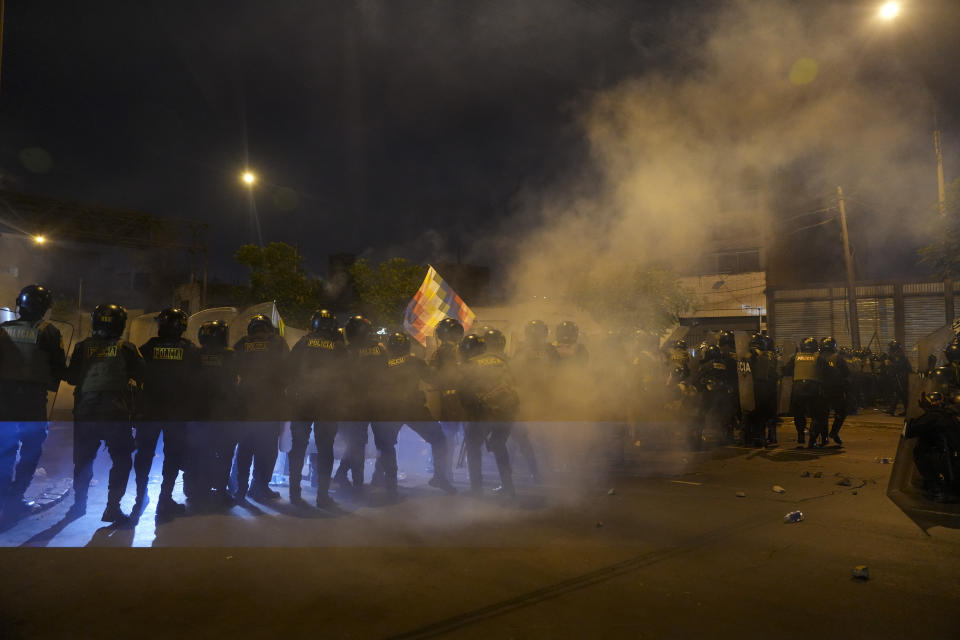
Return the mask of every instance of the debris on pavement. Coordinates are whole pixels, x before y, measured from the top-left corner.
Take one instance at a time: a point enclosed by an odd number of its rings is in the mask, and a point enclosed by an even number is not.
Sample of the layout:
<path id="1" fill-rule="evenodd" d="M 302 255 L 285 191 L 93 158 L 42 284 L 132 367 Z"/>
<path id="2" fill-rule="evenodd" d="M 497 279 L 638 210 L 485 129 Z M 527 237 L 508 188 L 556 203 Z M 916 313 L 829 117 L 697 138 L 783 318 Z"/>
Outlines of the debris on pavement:
<path id="1" fill-rule="evenodd" d="M 869 571 L 869 567 L 865 565 L 859 565 L 854 568 L 852 572 L 853 578 L 865 581 L 870 579 Z"/>
<path id="2" fill-rule="evenodd" d="M 848 477 L 842 477 L 837 483 L 837 485 L 842 486 L 852 486 L 852 482 L 850 478 Z"/>
<path id="3" fill-rule="evenodd" d="M 815 478 L 822 478 L 823 474 L 821 471 L 818 471 L 813 474 L 814 479 Z"/>
<path id="4" fill-rule="evenodd" d="M 775 493 L 782 494 L 786 492 L 786 491 L 782 486 L 778 485 L 774 485 L 771 490 Z"/>
<path id="5" fill-rule="evenodd" d="M 741 498 L 746 497 L 746 493 L 743 491 L 737 491 L 736 493 L 736 497 L 740 497 Z"/>
<path id="6" fill-rule="evenodd" d="M 607 495 L 613 496 L 611 495 L 616 495 L 616 492 L 614 488 L 612 488 L 608 490 Z"/>
<path id="7" fill-rule="evenodd" d="M 858 491 L 856 490 L 851 491 L 852 495 L 858 495 Z"/>
<path id="8" fill-rule="evenodd" d="M 800 477 L 805 478 L 812 476 L 810 475 L 812 474 L 808 471 L 803 471 L 800 475 Z"/>
<path id="9" fill-rule="evenodd" d="M 804 515 L 800 510 L 796 510 L 789 513 L 784 516 L 784 523 L 787 524 L 796 523 L 800 522 L 804 520 Z"/>
<path id="10" fill-rule="evenodd" d="M 595 526 L 597 527 L 595 528 L 602 528 L 604 525 L 605 524 L 601 521 L 597 521 Z"/>
<path id="11" fill-rule="evenodd" d="M 882 458 L 879 457 L 875 459 L 877 463 L 884 464 L 891 464 L 893 460 L 893 458 L 886 457 L 882 457 Z"/>

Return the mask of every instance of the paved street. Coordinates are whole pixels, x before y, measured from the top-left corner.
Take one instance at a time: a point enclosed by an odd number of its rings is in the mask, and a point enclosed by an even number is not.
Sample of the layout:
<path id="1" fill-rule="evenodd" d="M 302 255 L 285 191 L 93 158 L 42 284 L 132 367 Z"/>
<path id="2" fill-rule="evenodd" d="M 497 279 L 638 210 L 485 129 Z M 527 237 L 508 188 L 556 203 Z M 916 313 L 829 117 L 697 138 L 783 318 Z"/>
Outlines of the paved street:
<path id="1" fill-rule="evenodd" d="M 3 546 L 46 547 L 1 549 L 4 579 L 0 594 L 0 636 L 25 637 L 178 633 L 195 637 L 232 634 L 367 638 L 372 637 L 722 637 L 726 636 L 956 638 L 960 629 L 960 531 L 936 527 L 925 534 L 884 496 L 891 466 L 876 459 L 894 456 L 899 432 L 897 420 L 870 416 L 856 418 L 845 430 L 845 448 L 812 453 L 794 448 L 790 428 L 781 427 L 781 448 L 763 451 L 721 447 L 693 455 L 676 449 L 630 451 L 625 472 L 608 483 L 573 492 L 562 475 L 545 488 L 524 488 L 515 503 L 443 496 L 411 473 L 401 504 L 378 506 L 375 495 L 361 505 L 345 503 L 346 514 L 333 518 L 313 510 L 295 511 L 284 501 L 272 506 L 235 507 L 232 514 L 192 516 L 156 526 L 149 509 L 135 529 L 99 528 L 99 504 L 85 517 L 69 523 L 61 519 L 67 504 L 59 505 L 0 534 Z M 784 525 L 782 516 L 797 508 L 806 514 L 803 523 Z M 870 581 L 853 580 L 851 570 L 862 563 L 870 567 Z M 110 547 L 151 546 L 151 551 Z"/>

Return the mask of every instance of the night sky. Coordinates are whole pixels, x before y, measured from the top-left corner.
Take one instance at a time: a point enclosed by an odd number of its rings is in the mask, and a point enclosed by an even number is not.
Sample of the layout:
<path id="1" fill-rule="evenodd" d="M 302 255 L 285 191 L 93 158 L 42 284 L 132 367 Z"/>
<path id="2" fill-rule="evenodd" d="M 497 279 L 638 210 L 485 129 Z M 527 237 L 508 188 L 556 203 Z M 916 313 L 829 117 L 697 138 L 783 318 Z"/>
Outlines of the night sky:
<path id="1" fill-rule="evenodd" d="M 585 170 L 585 144 L 576 125 L 575 110 L 594 93 L 651 70 L 685 72 L 690 51 L 709 24 L 716 2 L 663 3 L 613 0 L 532 0 L 528 2 L 425 1 L 289 2 L 52 2 L 35 0 L 7 2 L 0 97 L 0 175 L 6 188 L 210 223 L 215 274 L 236 277 L 229 257 L 238 245 L 255 240 L 238 174 L 247 162 L 261 177 L 255 193 L 265 239 L 298 243 L 312 270 L 323 273 L 328 253 L 399 254 L 418 260 L 451 259 L 459 251 L 477 262 L 487 258 L 472 252 L 477 240 L 502 231 L 521 194 Z M 960 84 L 956 80 L 960 10 L 954 1 L 906 2 L 912 13 L 897 36 L 875 45 L 892 47 L 905 69 L 922 73 L 940 106 L 948 157 L 948 179 L 958 171 Z M 853 11 L 873 10 L 875 3 L 850 3 Z"/>

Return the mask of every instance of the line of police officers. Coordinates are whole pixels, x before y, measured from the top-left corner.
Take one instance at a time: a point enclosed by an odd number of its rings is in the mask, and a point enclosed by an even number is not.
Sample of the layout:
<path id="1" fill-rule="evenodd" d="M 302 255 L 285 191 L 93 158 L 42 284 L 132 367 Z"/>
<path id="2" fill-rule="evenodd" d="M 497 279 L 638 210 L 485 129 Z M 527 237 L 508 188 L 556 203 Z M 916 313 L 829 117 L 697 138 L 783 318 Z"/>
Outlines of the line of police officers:
<path id="1" fill-rule="evenodd" d="M 368 319 L 353 315 L 340 330 L 331 311 L 316 310 L 309 331 L 291 350 L 267 317 L 258 314 L 249 321 L 246 335 L 230 347 L 228 325 L 219 321 L 205 322 L 198 331 L 199 347 L 184 337 L 188 317 L 180 309 L 166 309 L 156 316 L 158 335 L 139 347 L 122 338 L 128 317 L 123 306 L 102 304 L 92 312 L 92 335 L 76 345 L 67 366 L 60 331 L 43 319 L 53 303 L 49 290 L 35 284 L 23 289 L 17 301 L 18 319 L 0 325 L 0 420 L 4 421 L 0 455 L 0 491 L 5 517 L 18 517 L 29 509 L 22 498 L 36 468 L 47 431 L 47 396 L 63 379 L 74 386 L 74 515 L 85 514 L 96 454 L 103 442 L 112 461 L 103 521 L 118 522 L 128 519 L 120 505 L 133 469 L 136 486 L 135 516 L 146 506 L 148 477 L 161 433 L 164 445 L 162 479 L 156 511 L 161 518 L 182 514 L 186 507 L 173 500 L 174 484 L 182 470 L 185 496 L 202 504 L 230 505 L 249 496 L 261 502 L 281 497 L 269 485 L 278 454 L 277 442 L 284 421 L 291 421 L 290 501 L 301 504 L 302 471 L 311 429 L 317 449 L 318 508 L 336 509 L 328 493 L 338 430 L 346 445 L 336 477 L 344 488 L 361 489 L 364 482 L 364 454 L 370 425 L 379 455 L 373 477 L 393 497 L 397 491 L 396 443 L 399 430 L 406 424 L 431 445 L 434 473 L 429 485 L 453 494 L 453 440 L 462 425 L 471 492 L 482 492 L 482 446 L 494 453 L 501 483 L 496 491 L 512 496 L 514 488 L 507 440 L 520 405 L 518 387 L 504 352 L 505 338 L 499 330 L 487 328 L 464 337 L 463 325 L 448 317 L 435 329 L 439 344 L 428 363 L 412 354 L 409 336 L 395 332 L 381 345 Z M 557 328 L 558 343 L 548 344 L 546 324 L 533 320 L 514 362 L 523 375 L 521 390 L 545 383 L 548 370 L 564 362 L 585 363 L 587 351 L 577 343 L 577 325 L 566 321 Z M 539 473 L 526 431 L 515 429 L 519 450 L 534 478 Z M 421 382 L 442 392 L 439 422 L 430 415 Z"/>

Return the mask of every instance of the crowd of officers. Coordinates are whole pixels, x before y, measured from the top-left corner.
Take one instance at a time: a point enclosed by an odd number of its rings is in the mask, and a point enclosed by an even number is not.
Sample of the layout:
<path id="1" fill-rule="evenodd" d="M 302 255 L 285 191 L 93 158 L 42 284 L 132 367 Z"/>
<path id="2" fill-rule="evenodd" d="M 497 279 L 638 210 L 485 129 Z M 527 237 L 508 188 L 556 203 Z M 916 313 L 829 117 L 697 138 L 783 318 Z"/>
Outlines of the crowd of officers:
<path id="1" fill-rule="evenodd" d="M 703 344 L 693 353 L 679 340 L 666 356 L 668 375 L 664 385 L 663 362 L 643 346 L 646 342 L 611 332 L 598 345 L 594 367 L 573 321 L 559 323 L 550 342 L 547 324 L 536 319 L 525 325 L 524 338 L 508 359 L 504 334 L 488 326 L 466 335 L 459 321 L 447 317 L 436 326 L 437 349 L 426 360 L 413 354 L 410 337 L 400 331 L 382 339 L 363 315 L 351 316 L 341 328 L 332 312 L 320 309 L 313 314 L 309 331 L 291 348 L 265 315 L 250 318 L 245 335 L 230 346 L 228 324 L 218 320 L 200 326 L 196 343 L 184 337 L 188 316 L 178 308 L 165 309 L 156 316 L 157 335 L 139 347 L 123 339 L 127 312 L 117 304 L 99 305 L 92 314 L 92 335 L 75 345 L 68 364 L 58 329 L 44 319 L 53 302 L 47 288 L 31 284 L 17 296 L 18 319 L 0 324 L 0 501 L 4 517 L 17 517 L 29 510 L 23 496 L 36 469 L 47 430 L 47 395 L 63 380 L 74 386 L 74 514 L 85 513 L 96 453 L 104 443 L 112 460 L 104 522 L 126 521 L 120 505 L 132 470 L 135 477 L 135 515 L 145 508 L 149 476 L 161 434 L 164 445 L 162 479 L 156 509 L 158 516 L 174 517 L 187 510 L 173 499 L 174 485 L 182 471 L 184 495 L 198 505 L 228 506 L 248 498 L 266 502 L 281 497 L 271 486 L 283 423 L 290 422 L 289 500 L 302 505 L 301 478 L 311 433 L 317 450 L 311 461 L 319 509 L 337 509 L 329 493 L 332 478 L 345 493 L 363 490 L 366 445 L 371 431 L 378 454 L 372 478 L 391 497 L 397 496 L 397 436 L 405 424 L 431 446 L 433 475 L 428 484 L 451 494 L 458 437 L 462 437 L 461 458 L 466 458 L 471 493 L 481 493 L 483 448 L 494 454 L 500 477 L 499 494 L 515 493 L 508 440 L 535 482 L 540 476 L 529 427 L 547 421 L 553 430 L 575 421 L 609 426 L 613 453 L 622 456 L 626 428 L 675 403 L 688 409 L 691 444 L 698 448 L 711 425 L 729 442 L 739 430 L 745 445 L 777 444 L 778 401 L 782 380 L 792 378 L 791 408 L 799 443 L 814 448 L 841 442 L 840 433 L 845 417 L 880 393 L 891 393 L 891 412 L 905 404 L 909 362 L 895 342 L 881 361 L 857 352 L 843 353 L 832 338 L 804 340 L 796 353 L 786 358 L 763 331 L 751 336 L 748 352 L 738 355 L 733 332 L 721 332 L 715 344 Z M 439 408 L 429 409 L 424 389 L 439 393 Z M 744 402 L 744 374 L 752 385 L 753 402 Z M 342 448 L 335 474 L 334 440 Z M 867 372 L 865 362 L 881 362 Z"/>
<path id="2" fill-rule="evenodd" d="M 508 365 L 505 335 L 490 327 L 467 335 L 459 321 L 446 317 L 436 328 L 437 347 L 428 362 L 412 353 L 410 337 L 395 332 L 382 342 L 368 319 L 357 314 L 340 328 L 333 313 L 319 308 L 313 315 L 309 331 L 291 349 L 267 316 L 253 316 L 242 338 L 230 346 L 228 325 L 221 321 L 206 322 L 198 329 L 197 344 L 184 337 L 188 316 L 177 308 L 164 309 L 156 316 L 157 335 L 138 347 L 123 338 L 127 317 L 123 306 L 102 304 L 91 313 L 92 335 L 75 345 L 68 364 L 58 329 L 43 319 L 53 303 L 49 290 L 35 284 L 23 289 L 17 301 L 18 319 L 0 325 L 0 418 L 3 428 L 1 487 L 5 517 L 16 517 L 28 511 L 23 495 L 35 471 L 47 430 L 47 395 L 63 380 L 74 386 L 74 514 L 85 514 L 95 458 L 102 443 L 111 457 L 105 523 L 129 520 L 120 505 L 133 470 L 136 488 L 134 516 L 145 508 L 150 471 L 161 434 L 164 448 L 162 478 L 156 510 L 159 517 L 174 517 L 187 510 L 173 498 L 174 485 L 183 471 L 183 492 L 192 503 L 227 506 L 249 497 L 262 502 L 281 497 L 269 486 L 278 456 L 278 438 L 286 421 L 291 427 L 289 500 L 302 505 L 301 477 L 311 431 L 316 448 L 317 507 L 332 510 L 338 507 L 329 495 L 336 435 L 345 446 L 334 478 L 344 490 L 360 491 L 364 484 L 365 451 L 370 430 L 378 453 L 373 479 L 391 496 L 397 496 L 397 435 L 406 424 L 432 447 L 433 475 L 428 484 L 449 493 L 457 493 L 451 481 L 457 432 L 461 431 L 472 493 L 482 492 L 482 453 L 485 446 L 495 457 L 500 477 L 499 493 L 514 494 L 512 471 L 506 444 L 511 433 L 533 479 L 539 474 L 526 429 L 512 424 L 522 413 L 519 394 L 546 384 L 549 369 L 575 368 L 587 362 L 575 322 L 561 323 L 551 344 L 545 322 L 531 321 L 526 328 L 525 339 Z M 433 416 L 427 406 L 424 386 L 441 392 L 440 416 Z"/>
<path id="3" fill-rule="evenodd" d="M 847 416 L 865 408 L 885 403 L 889 414 L 894 415 L 900 407 L 907 408 L 908 379 L 912 369 L 899 343 L 891 340 L 887 353 L 873 354 L 866 350 L 841 349 L 832 337 L 804 339 L 794 354 L 786 355 L 763 330 L 752 334 L 747 352 L 738 354 L 734 332 L 720 331 L 715 344 L 702 343 L 692 356 L 684 340 L 678 340 L 668 354 L 669 368 L 668 386 L 695 408 L 696 417 L 691 426 L 691 437 L 695 445 L 701 441 L 703 428 L 713 425 L 724 440 L 733 441 L 738 430 L 745 446 L 763 446 L 777 444 L 777 421 L 782 386 L 790 381 L 789 412 L 793 417 L 799 444 L 817 448 L 833 443 L 841 446 L 840 430 Z M 750 386 L 745 390 L 739 389 L 745 375 Z"/>

